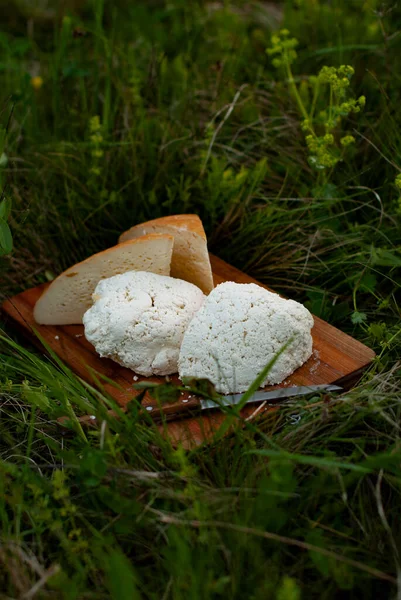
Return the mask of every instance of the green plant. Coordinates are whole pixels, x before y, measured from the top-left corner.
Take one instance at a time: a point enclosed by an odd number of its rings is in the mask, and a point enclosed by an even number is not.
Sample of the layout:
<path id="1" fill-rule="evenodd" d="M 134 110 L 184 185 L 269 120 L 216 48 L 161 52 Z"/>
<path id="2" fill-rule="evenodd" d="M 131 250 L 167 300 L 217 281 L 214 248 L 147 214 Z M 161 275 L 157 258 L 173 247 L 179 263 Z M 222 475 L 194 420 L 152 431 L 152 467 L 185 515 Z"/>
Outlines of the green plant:
<path id="1" fill-rule="evenodd" d="M 0 300 L 46 281 L 75 262 L 116 243 L 119 234 L 133 224 L 167 214 L 195 211 L 204 221 L 211 251 L 280 293 L 305 303 L 314 314 L 374 348 L 377 358 L 357 386 L 341 395 L 286 403 L 276 410 L 220 433 L 214 444 L 185 450 L 173 446 L 133 400 L 124 414 L 107 395 L 80 380 L 46 347 L 46 355 L 2 321 L 0 347 L 0 589 L 4 597 L 67 600 L 144 598 L 148 600 L 280 600 L 396 597 L 399 587 L 401 523 L 398 515 L 401 499 L 400 439 L 401 358 L 400 305 L 401 257 L 399 170 L 401 163 L 400 69 L 401 65 L 401 5 L 380 0 L 287 0 L 283 2 L 190 2 L 186 0 L 117 2 L 71 0 L 4 1 L 0 33 L 0 91 L 4 106 L 14 103 L 13 121 L 7 129 L 7 165 L 1 167 L 4 216 L 12 200 L 13 254 L 0 257 Z M 339 74 L 338 65 L 352 65 L 356 71 L 340 100 L 333 89 L 332 116 L 342 103 L 366 94 L 370 111 L 337 116 L 333 142 L 310 153 L 300 125 L 304 120 L 292 82 L 318 139 L 325 137 L 330 105 L 330 83 L 319 79 L 351 78 L 351 72 Z M 300 50 L 289 75 L 284 66 L 267 65 L 265 49 L 277 27 L 287 28 L 300 42 L 287 53 Z M 307 159 L 320 151 L 342 161 L 319 170 Z M 167 385 L 157 390 L 160 402 L 173 399 L 176 390 Z M 351 132 L 357 141 L 343 148 L 340 140 Z M 78 420 L 81 415 L 96 415 L 87 427 Z M 203 393 L 213 395 L 210 386 L 197 382 Z M 240 424 L 231 410 L 229 424 Z"/>
<path id="2" fill-rule="evenodd" d="M 355 142 L 355 138 L 348 133 L 341 132 L 342 120 L 352 113 L 358 113 L 365 105 L 366 100 L 364 96 L 354 99 L 349 96 L 350 80 L 355 71 L 351 66 L 343 65 L 338 68 L 326 66 L 322 67 L 318 75 L 302 79 L 298 85 L 295 80 L 292 69 L 292 65 L 297 57 L 297 53 L 295 49 L 298 45 L 298 40 L 290 37 L 289 31 L 284 29 L 275 34 L 271 38 L 272 47 L 267 49 L 268 55 L 272 57 L 273 66 L 283 71 L 286 77 L 292 95 L 295 100 L 302 120 L 301 127 L 305 134 L 305 139 L 309 153 L 308 161 L 312 168 L 325 174 L 319 176 L 320 189 L 330 178 L 330 171 L 344 158 L 347 148 Z M 328 101 L 328 105 L 324 109 L 320 106 Z"/>

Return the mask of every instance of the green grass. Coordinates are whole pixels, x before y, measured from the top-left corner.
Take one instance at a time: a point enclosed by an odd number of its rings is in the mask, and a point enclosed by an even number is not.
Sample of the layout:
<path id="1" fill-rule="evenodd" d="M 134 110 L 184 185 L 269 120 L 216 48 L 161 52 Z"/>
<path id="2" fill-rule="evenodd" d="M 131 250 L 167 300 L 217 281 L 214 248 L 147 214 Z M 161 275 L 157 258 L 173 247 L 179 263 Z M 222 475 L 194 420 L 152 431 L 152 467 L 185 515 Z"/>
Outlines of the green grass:
<path id="1" fill-rule="evenodd" d="M 288 0 L 284 2 L 93 1 L 33 2 L 5 2 L 0 40 L 1 124 L 8 129 L 0 180 L 13 205 L 9 222 L 15 246 L 11 254 L 0 259 L 2 299 L 45 281 L 78 260 L 116 243 L 119 233 L 131 225 L 160 215 L 195 211 L 203 218 L 212 251 L 284 294 L 305 303 L 316 314 L 374 348 L 378 358 L 356 389 L 328 401 L 299 401 L 208 446 L 188 452 L 170 446 L 134 406 L 117 420 L 107 413 L 112 401 L 75 377 L 55 356 L 48 358 L 32 348 L 4 323 L 0 346 L 0 598 L 200 600 L 206 598 L 265 600 L 401 597 L 400 540 L 401 451 L 400 446 L 401 377 L 400 350 L 401 202 L 395 179 L 401 171 L 401 122 L 399 111 L 401 88 L 401 10 L 398 4 L 371 0 Z M 273 31 L 285 26 L 299 40 L 298 57 L 292 65 L 293 76 L 307 106 L 312 102 L 306 76 L 317 75 L 322 66 L 352 65 L 355 71 L 350 88 L 352 96 L 367 96 L 365 111 L 344 118 L 335 135 L 352 134 L 356 140 L 336 167 L 319 175 L 310 165 L 298 108 L 284 75 L 274 68 L 266 52 Z M 76 417 L 90 413 L 97 415 L 102 426 L 83 431 Z M 70 426 L 62 431 L 56 419 L 67 415 Z M 318 111 L 328 106 L 323 92 L 318 99 Z"/>

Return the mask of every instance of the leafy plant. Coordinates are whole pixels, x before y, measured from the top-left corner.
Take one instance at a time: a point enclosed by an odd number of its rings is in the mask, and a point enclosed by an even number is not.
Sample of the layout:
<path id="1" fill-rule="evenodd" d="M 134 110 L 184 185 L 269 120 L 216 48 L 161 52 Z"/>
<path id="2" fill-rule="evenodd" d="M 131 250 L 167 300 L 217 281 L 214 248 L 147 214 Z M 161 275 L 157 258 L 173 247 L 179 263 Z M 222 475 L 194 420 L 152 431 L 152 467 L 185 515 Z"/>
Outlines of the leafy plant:
<path id="1" fill-rule="evenodd" d="M 301 127 L 305 134 L 305 139 L 309 153 L 308 162 L 314 170 L 325 173 L 319 177 L 320 187 L 328 181 L 330 170 L 334 168 L 338 162 L 344 159 L 346 149 L 355 142 L 355 138 L 348 133 L 340 132 L 341 120 L 353 113 L 359 113 L 365 105 L 366 100 L 364 96 L 354 99 L 349 96 L 350 80 L 355 71 L 350 65 L 343 65 L 338 68 L 326 66 L 322 67 L 317 76 L 310 76 L 301 80 L 300 85 L 295 82 L 292 66 L 297 57 L 298 39 L 290 37 L 290 33 L 286 28 L 272 36 L 271 40 L 272 46 L 267 49 L 267 54 L 272 57 L 272 65 L 282 71 L 286 77 L 289 87 L 302 119 Z M 328 104 L 322 109 L 321 105 L 328 100 Z"/>
<path id="2" fill-rule="evenodd" d="M 0 72 L 2 104 L 15 103 L 13 123 L 7 130 L 7 158 L 0 156 L 2 222 L 7 222 L 12 201 L 13 255 L 0 257 L 1 299 L 47 281 L 69 265 L 111 245 L 129 225 L 167 214 L 196 212 L 204 219 L 211 250 L 273 289 L 306 304 L 313 313 L 374 348 L 377 358 L 357 386 L 339 395 L 294 400 L 251 420 L 240 419 L 232 408 L 213 443 L 186 450 L 165 437 L 166 423 L 155 424 L 136 398 L 123 412 L 108 395 L 77 378 L 47 345 L 45 355 L 4 324 L 0 344 L 0 588 L 4 597 L 68 600 L 137 598 L 173 600 L 280 600 L 396 597 L 399 588 L 401 524 L 400 414 L 401 380 L 400 282 L 401 278 L 400 192 L 401 120 L 399 108 L 401 52 L 401 5 L 380 0 L 318 0 L 191 2 L 187 0 L 112 2 L 3 0 Z M 265 48 L 279 26 L 295 35 L 275 33 L 278 49 L 267 69 Z M 174 385 L 152 390 L 161 403 L 175 399 Z M 209 399 L 214 396 L 213 387 L 199 380 L 192 388 Z M 362 118 L 358 91 L 369 98 L 369 114 Z M 97 417 L 86 426 L 78 419 L 85 414 Z"/>

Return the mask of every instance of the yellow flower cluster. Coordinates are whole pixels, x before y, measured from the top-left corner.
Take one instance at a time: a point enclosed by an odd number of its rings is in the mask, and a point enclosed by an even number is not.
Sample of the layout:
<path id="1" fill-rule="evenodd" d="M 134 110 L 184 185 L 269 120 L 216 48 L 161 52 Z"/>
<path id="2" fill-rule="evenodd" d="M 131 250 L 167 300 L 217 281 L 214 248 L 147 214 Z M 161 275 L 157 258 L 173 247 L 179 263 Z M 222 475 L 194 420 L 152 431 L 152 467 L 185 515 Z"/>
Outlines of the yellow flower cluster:
<path id="1" fill-rule="evenodd" d="M 297 84 L 292 73 L 291 65 L 297 57 L 296 48 L 299 42 L 294 38 L 290 37 L 290 31 L 283 29 L 271 37 L 271 47 L 266 50 L 267 54 L 272 57 L 272 63 L 274 67 L 283 67 L 291 94 L 295 100 L 302 118 L 301 127 L 305 134 L 305 139 L 309 153 L 309 162 L 312 167 L 320 171 L 333 167 L 341 160 L 345 149 L 355 142 L 355 138 L 351 135 L 345 134 L 339 140 L 336 134 L 342 118 L 362 110 L 366 102 L 365 96 L 361 96 L 357 99 L 349 98 L 350 81 L 355 72 L 351 65 L 342 65 L 338 68 L 331 66 L 323 66 L 318 75 L 302 79 L 301 83 Z M 327 107 L 317 113 L 316 107 L 322 99 L 328 100 Z M 320 134 L 320 129 L 324 129 L 324 135 Z M 329 86 L 329 94 L 326 93 Z"/>
<path id="2" fill-rule="evenodd" d="M 335 142 L 333 134 L 327 134 L 319 137 L 311 135 L 306 136 L 305 140 L 307 144 L 310 153 L 309 162 L 312 166 L 318 170 L 322 170 L 326 168 L 334 167 L 337 163 L 339 159 L 338 153 L 336 153 L 334 144 Z"/>
<path id="3" fill-rule="evenodd" d="M 102 128 L 99 116 L 96 115 L 91 118 L 89 123 L 90 135 L 90 140 L 92 145 L 91 154 L 94 160 L 94 163 L 90 171 L 93 175 L 98 176 L 101 174 L 101 170 L 98 164 L 98 160 L 103 157 L 104 153 L 103 148 L 102 150 L 103 137 L 101 132 Z"/>
<path id="4" fill-rule="evenodd" d="M 323 83 L 329 83 L 333 89 L 338 90 L 344 90 L 349 87 L 351 78 L 354 73 L 354 69 L 348 65 L 344 65 L 336 69 L 335 67 L 323 66 L 318 76 L 319 81 Z"/>
<path id="5" fill-rule="evenodd" d="M 31 85 L 35 90 L 39 90 L 42 86 L 43 85 L 43 81 L 42 77 L 38 76 L 36 76 L 31 78 Z"/>
<path id="6" fill-rule="evenodd" d="M 297 57 L 297 53 L 295 49 L 298 44 L 298 40 L 295 38 L 289 38 L 289 32 L 286 28 L 271 36 L 271 42 L 272 46 L 266 50 L 267 54 L 272 57 L 272 65 L 277 68 L 292 64 Z"/>

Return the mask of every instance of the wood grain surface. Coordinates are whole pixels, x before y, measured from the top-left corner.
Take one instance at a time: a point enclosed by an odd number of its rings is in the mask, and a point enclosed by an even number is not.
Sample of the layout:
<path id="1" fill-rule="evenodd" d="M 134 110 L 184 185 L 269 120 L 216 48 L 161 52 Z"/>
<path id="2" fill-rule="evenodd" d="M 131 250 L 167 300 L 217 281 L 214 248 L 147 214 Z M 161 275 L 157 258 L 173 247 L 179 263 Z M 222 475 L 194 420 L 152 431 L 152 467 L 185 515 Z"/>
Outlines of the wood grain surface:
<path id="1" fill-rule="evenodd" d="M 42 350 L 44 348 L 35 333 L 35 329 L 57 355 L 78 375 L 84 380 L 97 385 L 92 373 L 100 373 L 117 384 L 103 383 L 103 390 L 112 396 L 122 408 L 140 392 L 132 387 L 135 382 L 144 381 L 163 382 L 166 378 L 137 376 L 130 370 L 122 367 L 110 360 L 99 357 L 94 348 L 83 336 L 83 325 L 53 326 L 45 326 L 36 324 L 33 318 L 33 307 L 47 284 L 43 284 L 11 298 L 3 304 L 2 309 L 6 316 L 6 322 L 17 328 Z M 313 342 L 313 353 L 310 359 L 284 382 L 278 386 L 269 386 L 264 389 L 279 387 L 336 383 L 347 389 L 355 383 L 374 357 L 374 352 L 363 344 L 315 316 L 315 323 L 312 330 Z M 189 394 L 183 393 L 179 401 L 161 409 L 169 414 L 169 419 L 178 418 L 159 425 L 160 430 L 175 442 L 179 441 L 188 448 L 210 439 L 225 419 L 225 415 L 216 410 L 188 418 L 180 418 L 180 413 L 191 401 Z M 270 289 L 212 254 L 211 260 L 215 284 L 225 281 L 234 281 L 238 283 L 256 283 Z M 258 405 L 249 405 L 242 410 L 242 418 L 250 418 L 256 414 L 260 415 L 277 408 L 269 407 L 258 411 Z M 152 397 L 146 394 L 142 405 L 152 407 L 155 413 L 159 410 L 157 403 Z M 169 378 L 174 382 L 178 382 L 178 376 L 174 375 Z"/>

